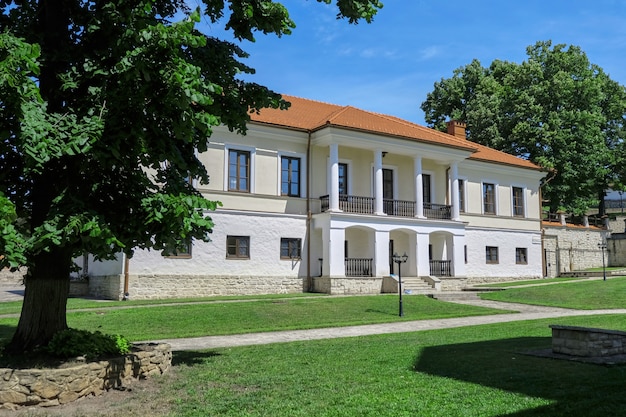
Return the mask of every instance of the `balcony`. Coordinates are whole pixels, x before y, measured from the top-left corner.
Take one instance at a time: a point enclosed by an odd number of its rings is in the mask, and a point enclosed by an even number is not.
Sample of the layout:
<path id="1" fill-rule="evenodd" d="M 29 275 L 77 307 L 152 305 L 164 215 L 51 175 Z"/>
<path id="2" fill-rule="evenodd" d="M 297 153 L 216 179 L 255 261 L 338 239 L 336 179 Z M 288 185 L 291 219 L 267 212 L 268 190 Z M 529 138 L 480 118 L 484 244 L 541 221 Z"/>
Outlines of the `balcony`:
<path id="1" fill-rule="evenodd" d="M 373 259 L 371 258 L 345 258 L 345 273 L 346 277 L 372 277 L 373 273 L 372 269 Z"/>
<path id="2" fill-rule="evenodd" d="M 374 214 L 375 200 L 373 197 L 366 197 L 347 195 L 339 195 L 339 209 L 345 213 L 364 214 Z M 390 216 L 401 217 L 415 217 L 416 213 L 416 203 L 412 201 L 387 199 L 383 199 L 383 209 L 384 213 Z M 431 203 L 424 203 L 423 207 L 424 211 L 424 216 L 429 219 L 448 220 L 452 219 L 451 206 Z M 320 196 L 321 204 L 321 212 L 329 211 L 329 195 Z"/>
<path id="3" fill-rule="evenodd" d="M 449 260 L 430 260 L 430 275 L 438 277 L 451 277 L 452 275 L 451 264 L 453 263 Z"/>

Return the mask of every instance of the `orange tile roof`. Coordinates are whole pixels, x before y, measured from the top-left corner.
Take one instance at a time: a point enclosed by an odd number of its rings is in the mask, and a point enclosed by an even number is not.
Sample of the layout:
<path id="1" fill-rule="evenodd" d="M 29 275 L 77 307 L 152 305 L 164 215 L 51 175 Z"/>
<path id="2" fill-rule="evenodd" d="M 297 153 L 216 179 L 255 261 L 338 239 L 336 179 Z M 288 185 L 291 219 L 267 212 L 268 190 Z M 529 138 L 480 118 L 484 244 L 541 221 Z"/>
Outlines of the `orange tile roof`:
<path id="1" fill-rule="evenodd" d="M 268 108 L 264 109 L 258 114 L 251 114 L 251 121 L 259 123 L 310 131 L 314 131 L 331 126 L 390 136 L 399 138 L 468 150 L 473 152 L 470 159 L 509 165 L 537 170 L 541 168 L 531 162 L 497 150 L 466 140 L 392 116 L 365 111 L 351 106 L 341 106 L 287 95 L 283 95 L 284 99 L 292 104 L 287 111 Z"/>

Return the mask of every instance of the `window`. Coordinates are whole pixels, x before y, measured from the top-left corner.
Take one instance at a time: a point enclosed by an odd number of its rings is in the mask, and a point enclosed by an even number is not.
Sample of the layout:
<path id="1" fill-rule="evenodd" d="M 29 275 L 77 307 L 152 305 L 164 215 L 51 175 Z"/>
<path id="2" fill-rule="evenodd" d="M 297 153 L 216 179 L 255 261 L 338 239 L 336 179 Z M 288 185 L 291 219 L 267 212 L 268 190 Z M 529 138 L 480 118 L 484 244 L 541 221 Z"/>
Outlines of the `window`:
<path id="1" fill-rule="evenodd" d="M 467 245 L 464 245 L 464 263 L 467 264 L 468 262 L 468 258 Z"/>
<path id="2" fill-rule="evenodd" d="M 459 211 L 461 212 L 465 212 L 465 182 L 462 178 L 458 180 L 459 206 Z"/>
<path id="3" fill-rule="evenodd" d="M 226 257 L 234 259 L 249 259 L 250 255 L 250 241 L 249 236 L 227 236 L 227 250 Z"/>
<path id="4" fill-rule="evenodd" d="M 488 246 L 486 248 L 486 263 L 489 264 L 495 264 L 499 263 L 498 254 L 498 247 Z"/>
<path id="5" fill-rule="evenodd" d="M 250 192 L 250 152 L 238 150 L 229 150 L 228 184 L 228 190 L 233 191 Z"/>
<path id="6" fill-rule="evenodd" d="M 188 259 L 191 258 L 191 254 L 192 246 L 191 242 L 183 244 L 181 246 L 171 253 L 164 253 L 164 256 L 168 258 Z"/>
<path id="7" fill-rule="evenodd" d="M 281 238 L 280 255 L 281 259 L 301 259 L 301 238 Z"/>
<path id="8" fill-rule="evenodd" d="M 300 158 L 295 157 L 281 156 L 281 195 L 289 196 L 300 197 L 301 162 Z"/>
<path id="9" fill-rule="evenodd" d="M 518 217 L 524 217 L 525 213 L 524 202 L 524 189 L 519 187 L 512 187 L 513 207 L 513 216 Z"/>
<path id="10" fill-rule="evenodd" d="M 422 180 L 423 198 L 423 202 L 426 203 L 430 203 L 432 202 L 431 197 L 432 199 L 431 190 L 431 175 L 427 174 L 422 174 Z"/>
<path id="11" fill-rule="evenodd" d="M 348 164 L 344 163 L 338 163 L 338 173 L 339 183 L 338 185 L 339 195 L 348 195 Z"/>
<path id="12" fill-rule="evenodd" d="M 528 263 L 527 258 L 527 248 L 516 248 L 515 252 L 516 256 L 516 264 L 524 264 L 524 265 Z"/>
<path id="13" fill-rule="evenodd" d="M 490 183 L 483 183 L 483 194 L 484 214 L 496 214 L 495 190 L 495 185 Z"/>

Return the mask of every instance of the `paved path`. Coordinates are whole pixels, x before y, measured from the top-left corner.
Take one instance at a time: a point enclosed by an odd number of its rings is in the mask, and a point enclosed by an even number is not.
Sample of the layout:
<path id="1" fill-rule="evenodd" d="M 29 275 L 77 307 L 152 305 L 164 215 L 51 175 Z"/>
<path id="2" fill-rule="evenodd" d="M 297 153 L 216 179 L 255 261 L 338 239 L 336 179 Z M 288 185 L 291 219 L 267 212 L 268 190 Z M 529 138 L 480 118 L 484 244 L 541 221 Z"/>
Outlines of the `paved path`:
<path id="1" fill-rule="evenodd" d="M 609 314 L 626 314 L 626 309 L 608 310 L 578 310 L 526 305 L 483 300 L 463 300 L 455 301 L 460 303 L 516 311 L 509 314 L 504 314 L 458 318 L 440 319 L 389 323 L 343 327 L 243 334 L 223 336 L 211 336 L 181 339 L 168 339 L 152 341 L 170 343 L 173 351 L 211 349 L 216 348 L 300 341 L 397 333 L 460 327 L 476 325 L 571 316 Z"/>
<path id="2" fill-rule="evenodd" d="M 626 309 L 598 310 L 577 310 L 482 300 L 478 299 L 472 300 L 463 300 L 453 301 L 460 303 L 513 311 L 509 314 L 503 314 L 456 318 L 424 320 L 329 328 L 272 332 L 252 333 L 221 336 L 210 336 L 191 338 L 155 340 L 149 342 L 164 342 L 169 343 L 174 351 L 208 349 L 287 342 L 325 339 L 397 333 L 450 328 L 485 324 L 500 323 L 516 321 L 574 316 L 608 314 L 626 314 Z M 23 296 L 24 286 L 10 285 L 0 285 L 0 302 L 21 300 Z"/>

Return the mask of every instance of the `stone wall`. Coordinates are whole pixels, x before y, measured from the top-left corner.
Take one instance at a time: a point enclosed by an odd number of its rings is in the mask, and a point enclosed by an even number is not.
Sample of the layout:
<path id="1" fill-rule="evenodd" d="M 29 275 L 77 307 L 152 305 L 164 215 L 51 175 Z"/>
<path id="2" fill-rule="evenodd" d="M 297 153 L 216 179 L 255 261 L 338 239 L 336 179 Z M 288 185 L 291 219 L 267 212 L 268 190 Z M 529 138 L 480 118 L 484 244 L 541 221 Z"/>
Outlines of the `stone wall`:
<path id="1" fill-rule="evenodd" d="M 333 278 L 325 277 L 313 277 L 313 292 L 324 293 L 334 295 L 378 294 L 381 294 L 383 282 L 383 277 L 373 277 L 369 278 L 365 277 Z"/>
<path id="2" fill-rule="evenodd" d="M 600 329 L 570 326 L 551 325 L 552 331 L 552 349 L 554 353 L 584 357 L 604 357 L 618 355 L 622 355 L 626 353 L 626 332 Z"/>
<path id="3" fill-rule="evenodd" d="M 607 240 L 608 262 L 608 266 L 626 266 L 626 233 L 612 233 L 610 238 Z"/>
<path id="4" fill-rule="evenodd" d="M 176 298 L 187 298 L 229 295 L 252 295 L 290 293 L 300 293 L 304 292 L 305 279 L 300 277 L 284 276 L 223 276 L 201 275 L 134 275 L 130 274 L 128 285 L 128 298 L 134 300 Z M 104 277 L 90 277 L 89 282 L 90 287 L 89 295 L 94 297 L 119 300 L 123 298 L 124 278 L 123 274 Z"/>
<path id="5" fill-rule="evenodd" d="M 543 238 L 544 250 L 544 256 L 546 267 L 546 276 L 553 277 L 565 273 L 587 269 L 591 268 L 602 267 L 602 250 L 597 245 L 604 241 L 609 234 L 608 230 L 591 227 L 576 226 L 570 225 L 564 226 L 553 223 L 549 225 L 544 224 L 544 234 Z"/>
<path id="6" fill-rule="evenodd" d="M 23 268 L 15 272 L 11 272 L 8 268 L 0 269 L 0 283 L 10 285 L 23 285 L 23 277 L 26 272 L 26 268 Z"/>
<path id="7" fill-rule="evenodd" d="M 118 388 L 130 383 L 134 380 L 162 374 L 170 368 L 172 357 L 170 345 L 166 344 L 134 346 L 133 352 L 122 357 L 99 361 L 80 363 L 70 367 L 50 369 L 0 369 L 0 408 L 7 409 L 16 409 L 22 406 L 37 406 L 48 407 L 68 403 L 89 395 L 99 395 L 112 388 Z"/>

